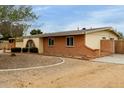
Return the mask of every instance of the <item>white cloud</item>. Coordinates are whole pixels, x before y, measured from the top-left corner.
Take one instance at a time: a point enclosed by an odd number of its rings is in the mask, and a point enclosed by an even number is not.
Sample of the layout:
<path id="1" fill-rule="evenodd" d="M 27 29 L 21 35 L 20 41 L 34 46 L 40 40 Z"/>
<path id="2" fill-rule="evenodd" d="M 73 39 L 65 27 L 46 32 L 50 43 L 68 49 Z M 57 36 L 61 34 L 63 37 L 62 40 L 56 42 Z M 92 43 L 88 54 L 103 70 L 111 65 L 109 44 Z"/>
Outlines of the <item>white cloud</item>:
<path id="1" fill-rule="evenodd" d="M 38 12 L 39 11 L 46 10 L 50 8 L 50 6 L 37 6 L 33 8 L 33 11 Z"/>
<path id="2" fill-rule="evenodd" d="M 62 19 L 58 20 L 53 22 L 53 19 L 52 21 L 48 20 L 44 20 L 46 21 L 40 20 L 44 22 L 45 25 L 41 26 L 40 27 L 41 23 L 40 21 L 39 23 L 39 20 L 33 24 L 35 24 L 34 26 L 37 30 L 37 28 L 43 30 L 45 32 L 50 32 L 63 31 L 77 29 L 77 27 L 84 28 L 84 27 L 89 28 L 100 27 L 111 26 L 115 28 L 119 31 L 123 32 L 124 26 L 124 11 L 123 13 L 124 9 L 124 6 L 107 6 L 104 10 L 102 9 L 95 9 L 97 10 L 87 12 L 86 17 L 87 18 L 77 19 L 77 21 L 71 21 L 71 18 L 70 21 L 71 22 L 65 22 L 65 24 L 59 25 L 59 22 L 60 24 Z M 54 6 L 36 6 L 34 9 L 34 10 L 37 14 L 41 16 L 41 14 L 44 14 L 44 16 L 46 12 L 44 11 L 48 11 L 53 14 L 54 14 L 58 11 L 54 10 L 55 11 L 49 11 L 49 9 L 52 9 L 50 8 Z M 84 13 L 78 10 L 76 11 L 78 12 L 75 11 L 76 14 L 77 12 L 80 17 L 82 14 L 84 17 Z M 66 18 L 70 18 L 71 17 L 67 16 Z M 33 29 L 33 28 L 34 27 L 30 28 Z M 75 18 L 76 20 L 76 17 Z"/>
<path id="3" fill-rule="evenodd" d="M 83 28 L 84 27 L 88 28 L 92 27 L 111 26 L 115 28 L 117 28 L 117 30 L 123 32 L 124 26 L 124 20 L 123 15 L 124 17 L 124 13 L 123 10 L 124 12 L 124 7 L 118 6 L 112 6 L 114 7 L 110 7 L 104 10 L 94 11 L 90 12 L 92 11 L 89 11 L 89 18 L 83 19 L 85 20 L 80 20 L 73 22 L 72 22 L 66 26 L 64 30 L 68 30 L 77 29 L 77 27 Z"/>

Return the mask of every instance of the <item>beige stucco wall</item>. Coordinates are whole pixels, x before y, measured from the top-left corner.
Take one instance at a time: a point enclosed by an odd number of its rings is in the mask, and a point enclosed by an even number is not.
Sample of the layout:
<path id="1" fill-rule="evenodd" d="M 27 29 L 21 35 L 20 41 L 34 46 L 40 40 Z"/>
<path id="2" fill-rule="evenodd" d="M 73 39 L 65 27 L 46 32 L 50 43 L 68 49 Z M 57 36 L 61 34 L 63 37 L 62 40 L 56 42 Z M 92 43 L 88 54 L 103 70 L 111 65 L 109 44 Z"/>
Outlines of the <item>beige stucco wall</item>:
<path id="1" fill-rule="evenodd" d="M 101 32 L 87 33 L 85 36 L 85 45 L 89 47 L 89 48 L 96 49 L 100 49 L 100 40 L 102 40 L 102 37 L 106 37 L 106 39 L 114 38 L 114 40 L 117 40 L 118 39 L 117 35 L 116 35 L 113 33 L 109 31 L 99 31 Z"/>
<path id="2" fill-rule="evenodd" d="M 16 42 L 16 47 L 20 47 L 23 48 L 23 42 Z"/>
<path id="3" fill-rule="evenodd" d="M 36 47 L 38 48 L 39 52 L 39 53 L 43 53 L 43 39 L 41 38 L 24 38 L 23 41 L 23 47 L 27 47 L 26 46 L 28 40 L 33 40 L 34 42 Z"/>

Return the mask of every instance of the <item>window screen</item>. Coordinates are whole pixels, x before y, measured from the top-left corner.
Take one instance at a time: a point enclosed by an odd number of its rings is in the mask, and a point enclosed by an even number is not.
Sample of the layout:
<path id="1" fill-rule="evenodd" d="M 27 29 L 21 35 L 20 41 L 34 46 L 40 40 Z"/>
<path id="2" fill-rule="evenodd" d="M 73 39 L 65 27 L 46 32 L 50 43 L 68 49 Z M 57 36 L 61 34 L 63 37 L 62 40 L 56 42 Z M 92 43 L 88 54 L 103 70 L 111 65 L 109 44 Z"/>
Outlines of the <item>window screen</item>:
<path id="1" fill-rule="evenodd" d="M 67 37 L 67 46 L 73 46 L 74 41 L 73 37 Z"/>
<path id="2" fill-rule="evenodd" d="M 54 45 L 54 39 L 53 38 L 49 38 L 48 40 L 48 44 L 49 46 Z"/>

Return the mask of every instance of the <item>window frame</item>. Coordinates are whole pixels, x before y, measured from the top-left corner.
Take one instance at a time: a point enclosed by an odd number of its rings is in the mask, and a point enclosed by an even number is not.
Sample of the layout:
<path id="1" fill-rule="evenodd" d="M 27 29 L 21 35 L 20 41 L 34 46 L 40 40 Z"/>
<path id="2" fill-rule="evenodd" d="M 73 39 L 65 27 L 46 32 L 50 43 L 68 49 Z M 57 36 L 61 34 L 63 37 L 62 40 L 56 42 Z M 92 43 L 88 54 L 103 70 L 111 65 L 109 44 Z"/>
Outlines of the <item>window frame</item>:
<path id="1" fill-rule="evenodd" d="M 108 39 L 104 36 L 103 38 L 102 36 L 102 40 L 106 40 Z"/>
<path id="2" fill-rule="evenodd" d="M 110 38 L 110 40 L 114 40 L 114 38 Z"/>
<path id="3" fill-rule="evenodd" d="M 50 47 L 55 45 L 55 38 L 51 37 L 48 37 L 48 46 Z M 50 42 L 52 42 L 53 41 L 53 44 L 50 44 Z M 51 39 L 52 41 L 50 41 Z"/>
<path id="4" fill-rule="evenodd" d="M 74 36 L 67 36 L 66 39 L 66 47 L 74 47 L 75 41 L 74 40 Z M 69 38 L 73 38 L 73 45 L 68 45 L 67 40 Z M 70 42 L 71 42 L 71 41 L 70 40 Z"/>

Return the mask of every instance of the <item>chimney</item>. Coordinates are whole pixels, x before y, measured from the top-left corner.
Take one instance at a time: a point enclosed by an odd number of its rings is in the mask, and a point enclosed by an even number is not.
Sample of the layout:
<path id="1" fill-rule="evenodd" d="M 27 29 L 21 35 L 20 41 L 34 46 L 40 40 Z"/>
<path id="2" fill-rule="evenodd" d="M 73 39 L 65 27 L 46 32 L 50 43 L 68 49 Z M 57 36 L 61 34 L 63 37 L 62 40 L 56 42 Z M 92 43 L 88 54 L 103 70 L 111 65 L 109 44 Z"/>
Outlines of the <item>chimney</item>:
<path id="1" fill-rule="evenodd" d="M 82 30 L 86 30 L 86 28 L 82 28 Z"/>

